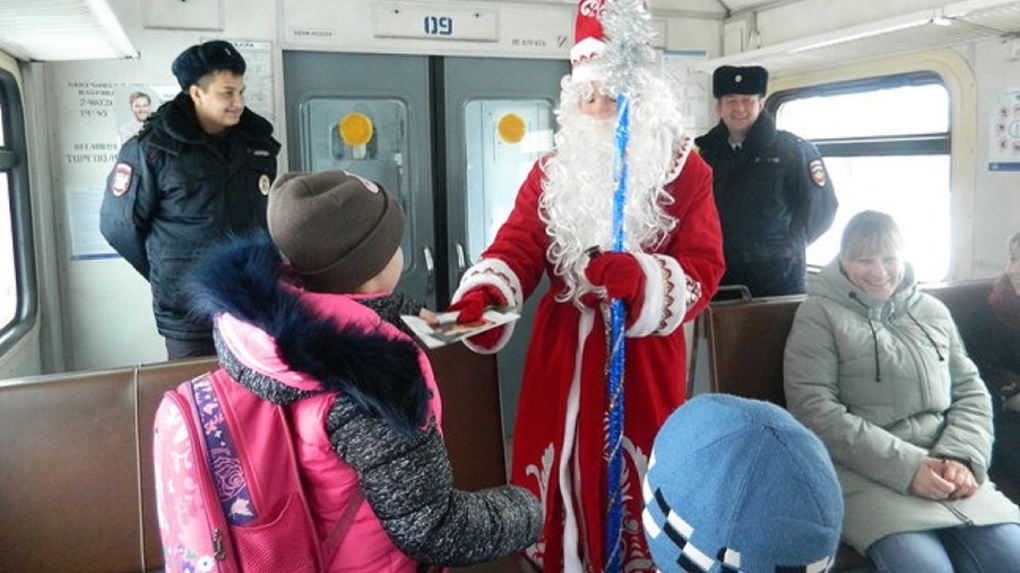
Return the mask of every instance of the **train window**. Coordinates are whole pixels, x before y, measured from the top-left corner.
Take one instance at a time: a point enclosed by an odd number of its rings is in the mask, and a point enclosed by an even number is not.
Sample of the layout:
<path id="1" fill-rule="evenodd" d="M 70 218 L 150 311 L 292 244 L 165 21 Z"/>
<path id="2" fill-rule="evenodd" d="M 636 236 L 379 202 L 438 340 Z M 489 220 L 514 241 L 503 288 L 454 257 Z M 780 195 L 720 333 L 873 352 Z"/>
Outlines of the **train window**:
<path id="1" fill-rule="evenodd" d="M 26 141 L 20 97 L 15 79 L 9 72 L 0 69 L 0 353 L 6 350 L 31 327 L 35 316 L 35 290 L 28 188 L 27 162 L 25 158 Z"/>
<path id="2" fill-rule="evenodd" d="M 938 76 L 926 72 L 878 78 L 780 92 L 769 98 L 768 106 L 775 115 L 777 126 L 812 141 L 823 155 L 840 202 L 840 208 L 832 228 L 808 248 L 808 265 L 819 266 L 828 263 L 838 252 L 840 237 L 848 219 L 861 210 L 874 209 L 889 213 L 895 217 L 908 244 L 908 255 L 919 281 L 932 282 L 944 280 L 950 268 L 950 104 L 948 92 Z"/>
<path id="3" fill-rule="evenodd" d="M 534 162 L 553 147 L 553 108 L 550 102 L 540 99 L 494 100 L 474 99 L 467 102 L 464 109 L 464 123 L 467 158 L 466 176 L 468 233 L 467 240 L 468 260 L 478 261 L 484 249 L 488 247 L 512 210 L 518 189 L 527 176 Z"/>

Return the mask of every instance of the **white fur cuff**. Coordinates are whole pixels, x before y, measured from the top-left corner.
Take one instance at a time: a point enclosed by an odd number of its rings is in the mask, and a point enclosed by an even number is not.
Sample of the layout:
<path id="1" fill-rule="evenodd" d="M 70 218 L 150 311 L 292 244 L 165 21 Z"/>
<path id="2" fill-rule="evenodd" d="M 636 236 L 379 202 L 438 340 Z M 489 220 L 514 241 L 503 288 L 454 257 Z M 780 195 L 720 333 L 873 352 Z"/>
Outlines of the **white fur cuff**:
<path id="1" fill-rule="evenodd" d="M 640 316 L 625 334 L 629 337 L 641 337 L 653 334 L 663 336 L 671 334 L 682 322 L 687 309 L 688 300 L 685 274 L 677 261 L 671 257 L 660 255 L 635 254 L 645 276 L 645 296 Z"/>

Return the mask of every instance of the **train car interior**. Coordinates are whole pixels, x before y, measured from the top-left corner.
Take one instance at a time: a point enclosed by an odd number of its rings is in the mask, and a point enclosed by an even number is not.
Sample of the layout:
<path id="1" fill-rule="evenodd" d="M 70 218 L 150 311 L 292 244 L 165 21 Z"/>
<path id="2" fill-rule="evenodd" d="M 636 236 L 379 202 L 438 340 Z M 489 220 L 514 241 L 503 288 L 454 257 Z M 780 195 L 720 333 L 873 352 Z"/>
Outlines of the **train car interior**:
<path id="1" fill-rule="evenodd" d="M 152 499 L 151 420 L 161 393 L 215 365 L 210 359 L 170 361 L 154 321 L 150 285 L 106 242 L 99 230 L 100 203 L 120 147 L 138 128 L 133 102 L 141 92 L 154 110 L 180 91 L 169 64 L 188 45 L 214 39 L 230 40 L 247 61 L 245 104 L 269 120 L 281 145 L 278 172 L 343 169 L 377 180 L 399 198 L 408 219 L 400 291 L 440 311 L 448 306 L 461 278 L 494 238 L 532 164 L 555 146 L 556 108 L 574 34 L 575 0 L 0 0 L 0 484 L 0 571 L 112 573 L 162 571 L 163 563 Z M 853 213 L 870 208 L 894 214 L 902 229 L 919 284 L 961 317 L 982 301 L 1004 265 L 1006 240 L 1020 225 L 1020 0 L 886 0 L 646 0 L 654 30 L 655 69 L 683 96 L 686 127 L 692 138 L 717 124 L 711 72 L 721 65 L 762 65 L 770 71 L 767 106 L 779 126 L 813 142 L 823 156 L 841 205 L 831 229 L 807 248 L 808 280 L 838 253 L 841 232 Z M 497 355 L 478 355 L 460 344 L 429 351 L 444 400 L 445 435 L 458 486 L 471 490 L 506 483 L 525 353 L 538 295 L 524 306 L 514 339 Z M 688 324 L 688 393 L 725 392 L 782 404 L 782 352 L 800 296 L 754 298 L 738 290 Z M 871 572 L 869 561 L 844 545 L 833 571 Z M 510 559 L 462 569 L 478 573 L 519 571 Z M 1020 484 L 1004 483 L 1001 489 L 1020 501 Z"/>

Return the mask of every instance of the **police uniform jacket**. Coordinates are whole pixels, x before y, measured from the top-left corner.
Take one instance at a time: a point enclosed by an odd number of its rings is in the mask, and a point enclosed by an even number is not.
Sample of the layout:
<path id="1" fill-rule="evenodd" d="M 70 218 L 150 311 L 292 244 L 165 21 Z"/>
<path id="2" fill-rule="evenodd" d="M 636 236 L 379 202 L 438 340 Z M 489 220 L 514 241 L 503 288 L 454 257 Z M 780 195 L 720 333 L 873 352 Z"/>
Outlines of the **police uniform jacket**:
<path id="1" fill-rule="evenodd" d="M 706 134 L 695 141 L 703 157 L 714 170 L 714 193 L 723 233 L 723 243 L 727 269 L 722 285 L 743 284 L 756 296 L 803 293 L 805 288 L 805 248 L 829 228 L 834 218 L 837 206 L 834 190 L 819 153 L 814 145 L 789 132 L 777 130 L 772 115 L 763 109 L 738 151 L 731 148 L 727 126 L 721 122 Z"/>
<path id="2" fill-rule="evenodd" d="M 189 267 L 205 249 L 229 233 L 242 233 L 253 228 L 266 228 L 267 193 L 277 172 L 276 157 L 281 146 L 273 137 L 271 123 L 246 108 L 239 122 L 221 139 L 210 137 L 200 127 L 188 93 L 182 92 L 150 117 L 140 133 L 122 146 L 117 164 L 109 176 L 101 210 L 101 231 L 113 248 L 150 282 L 157 328 L 163 336 L 184 340 L 211 338 L 211 324 L 207 318 L 189 317 L 187 297 L 180 286 Z"/>

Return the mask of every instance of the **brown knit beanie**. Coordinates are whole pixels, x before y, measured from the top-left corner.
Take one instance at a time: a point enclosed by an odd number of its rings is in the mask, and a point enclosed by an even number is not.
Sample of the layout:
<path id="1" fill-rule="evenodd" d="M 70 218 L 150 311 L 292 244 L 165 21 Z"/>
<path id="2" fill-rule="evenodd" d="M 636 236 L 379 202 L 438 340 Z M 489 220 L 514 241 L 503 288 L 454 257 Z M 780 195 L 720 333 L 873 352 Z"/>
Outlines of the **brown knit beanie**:
<path id="1" fill-rule="evenodd" d="M 305 281 L 305 286 L 314 292 L 349 293 L 381 272 L 400 246 L 404 227 L 404 214 L 398 202 L 379 185 L 344 171 L 335 170 L 315 173 L 288 173 L 278 177 L 269 192 L 268 211 L 268 226 L 271 237 L 283 256 Z"/>

